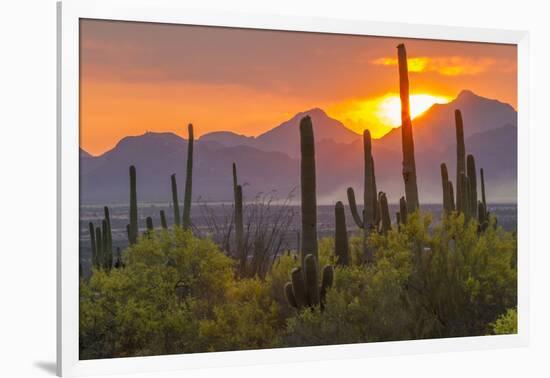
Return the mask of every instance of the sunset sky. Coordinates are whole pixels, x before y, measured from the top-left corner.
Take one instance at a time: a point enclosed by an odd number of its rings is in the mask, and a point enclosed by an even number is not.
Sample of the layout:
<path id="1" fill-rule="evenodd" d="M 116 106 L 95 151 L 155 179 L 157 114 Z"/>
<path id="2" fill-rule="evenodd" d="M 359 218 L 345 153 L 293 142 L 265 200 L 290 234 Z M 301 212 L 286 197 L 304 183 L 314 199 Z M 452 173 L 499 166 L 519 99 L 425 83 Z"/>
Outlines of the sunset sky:
<path id="1" fill-rule="evenodd" d="M 463 89 L 469 89 L 481 96 L 497 99 L 517 107 L 517 48 L 511 45 L 504 45 L 324 34 L 106 21 L 82 20 L 81 25 L 81 147 L 93 155 L 98 155 L 112 148 L 124 136 L 142 134 L 146 131 L 170 131 L 186 137 L 186 123 L 193 122 L 197 136 L 213 131 L 227 130 L 246 135 L 256 136 L 276 126 L 299 112 L 319 107 L 354 131 L 361 132 L 367 127 L 376 138 L 385 134 L 390 128 L 399 126 L 398 77 L 396 47 L 401 41 L 406 44 L 409 62 L 412 112 L 414 116 L 436 102 L 449 102 Z"/>

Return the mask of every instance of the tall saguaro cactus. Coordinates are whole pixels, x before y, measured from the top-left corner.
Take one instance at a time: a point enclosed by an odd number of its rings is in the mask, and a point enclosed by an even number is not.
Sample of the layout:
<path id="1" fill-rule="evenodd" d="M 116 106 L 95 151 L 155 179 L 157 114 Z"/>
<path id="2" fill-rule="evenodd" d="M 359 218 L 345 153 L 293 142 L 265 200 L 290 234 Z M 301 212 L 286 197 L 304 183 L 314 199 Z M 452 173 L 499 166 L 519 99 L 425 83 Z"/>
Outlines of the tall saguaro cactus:
<path id="1" fill-rule="evenodd" d="M 314 307 L 318 305 L 323 309 L 325 295 L 333 280 L 333 267 L 325 266 L 322 273 L 321 287 L 318 286 L 318 263 L 317 220 L 315 149 L 313 127 L 310 116 L 306 116 L 300 120 L 301 168 L 301 211 L 302 217 L 301 264 L 302 268 L 295 268 L 291 273 L 291 281 L 286 284 L 284 290 L 288 303 L 299 310 L 305 306 Z"/>
<path id="2" fill-rule="evenodd" d="M 309 116 L 306 116 L 301 119 L 300 124 L 301 165 L 301 218 L 302 228 L 301 257 L 302 267 L 304 264 L 305 255 L 312 254 L 317 262 L 318 259 L 317 222 L 316 178 L 315 149 L 313 126 Z"/>
<path id="3" fill-rule="evenodd" d="M 344 206 L 342 202 L 338 201 L 335 206 L 335 253 L 337 257 L 336 264 L 342 266 L 346 266 L 350 265 L 349 242 L 347 231 L 345 215 Z"/>
<path id="4" fill-rule="evenodd" d="M 460 110 L 456 109 L 455 112 L 455 121 L 456 135 L 457 151 L 456 174 L 456 203 L 457 211 L 464 212 L 467 204 L 464 204 L 463 201 L 464 195 L 463 190 L 465 190 L 462 185 L 462 180 L 461 175 L 466 175 L 466 160 L 465 147 L 463 125 L 462 115 Z"/>
<path id="5" fill-rule="evenodd" d="M 468 191 L 469 189 L 468 199 L 469 197 L 469 212 L 472 217 L 477 217 L 477 211 L 478 207 L 477 202 L 478 202 L 477 197 L 477 182 L 476 171 L 475 160 L 473 155 L 469 154 L 467 157 L 467 173 L 469 186 Z"/>
<path id="6" fill-rule="evenodd" d="M 89 222 L 89 229 L 91 245 L 92 261 L 92 266 L 97 266 L 98 257 L 97 254 L 96 241 L 95 230 L 94 226 L 92 222 Z"/>
<path id="7" fill-rule="evenodd" d="M 243 208 L 243 201 L 242 186 L 238 184 L 236 163 L 233 163 L 232 167 L 233 179 L 234 201 L 234 211 L 235 233 L 235 241 L 237 252 L 237 257 L 240 262 L 240 269 L 241 275 L 245 273 L 247 257 L 245 253 L 244 242 L 244 231 Z"/>
<path id="8" fill-rule="evenodd" d="M 174 220 L 174 224 L 179 226 L 181 224 L 180 221 L 180 211 L 178 198 L 178 194 L 176 176 L 177 175 L 173 174 L 171 176 L 171 184 L 172 196 L 173 206 Z"/>
<path id="9" fill-rule="evenodd" d="M 348 201 L 353 218 L 357 226 L 363 230 L 363 252 L 367 263 L 373 262 L 373 254 L 367 245 L 368 234 L 375 228 L 378 223 L 379 216 L 376 183 L 375 179 L 374 162 L 372 154 L 372 145 L 370 131 L 366 129 L 363 134 L 364 160 L 364 192 L 363 196 L 364 202 L 364 208 L 361 215 L 356 204 L 354 189 L 350 187 L 347 189 Z"/>
<path id="10" fill-rule="evenodd" d="M 188 128 L 188 144 L 187 155 L 186 176 L 185 191 L 184 195 L 183 218 L 183 226 L 185 229 L 189 229 L 191 225 L 190 213 L 191 213 L 192 186 L 193 164 L 193 148 L 194 140 L 193 125 L 189 123 Z"/>
<path id="11" fill-rule="evenodd" d="M 130 212 L 129 216 L 130 220 L 129 229 L 129 244 L 135 244 L 137 240 L 138 232 L 138 215 L 137 200 L 136 177 L 136 171 L 135 166 L 131 165 L 129 169 L 130 179 Z"/>
<path id="12" fill-rule="evenodd" d="M 403 177 L 405 185 L 405 192 L 407 204 L 407 208 L 409 213 L 413 212 L 419 208 L 418 192 L 417 183 L 412 124 L 410 113 L 409 91 L 408 68 L 406 50 L 404 44 L 397 45 L 398 55 L 399 79 L 401 110 L 401 119 L 402 123 L 401 127 L 402 139 L 403 163 Z"/>

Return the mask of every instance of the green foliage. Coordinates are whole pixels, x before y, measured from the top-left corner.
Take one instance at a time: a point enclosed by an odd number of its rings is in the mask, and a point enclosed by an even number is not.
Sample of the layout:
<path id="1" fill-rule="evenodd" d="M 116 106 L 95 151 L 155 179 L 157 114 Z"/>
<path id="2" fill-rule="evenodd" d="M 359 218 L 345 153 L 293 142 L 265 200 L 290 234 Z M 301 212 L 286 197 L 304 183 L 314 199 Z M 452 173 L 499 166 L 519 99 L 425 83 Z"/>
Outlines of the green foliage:
<path id="1" fill-rule="evenodd" d="M 122 258 L 124 266 L 119 269 L 106 270 L 94 268 L 90 280 L 81 280 L 80 301 L 80 359 L 300 346 L 512 333 L 517 329 L 516 304 L 515 235 L 495 226 L 493 217 L 489 228 L 480 233 L 474 220 L 466 222 L 463 214 L 453 213 L 434 226 L 429 215 L 414 212 L 409 214 L 407 222 L 383 234 L 371 233 L 367 243 L 375 253 L 373 264 L 364 264 L 362 258 L 362 235 L 350 238 L 351 264 L 334 268 L 332 284 L 322 289 L 321 273 L 317 274 L 322 311 L 306 306 L 291 307 L 285 297 L 285 287 L 291 271 L 301 265 L 298 255 L 290 252 L 278 257 L 264 279 L 240 279 L 236 272 L 237 261 L 225 256 L 211 240 L 195 238 L 191 232 L 177 226 L 172 230 L 160 229 L 137 241 L 125 251 Z M 335 265 L 334 238 L 324 238 L 319 241 L 319 266 Z"/>
<path id="2" fill-rule="evenodd" d="M 516 249 L 516 242 L 513 235 L 495 227 L 489 227 L 485 233 L 478 234 L 476 222 L 465 223 L 463 215 L 449 217 L 441 224 L 435 226 L 431 225 L 431 217 L 414 211 L 398 233 L 394 230 L 385 235 L 372 233 L 368 243 L 376 252 L 375 264 L 367 267 L 355 264 L 350 267 L 338 267 L 335 271 L 335 283 L 327 295 L 324 313 L 304 311 L 289 319 L 284 341 L 285 346 L 297 346 L 463 336 L 482 335 L 489 332 L 497 316 L 516 304 L 516 272 L 511 263 Z"/>
<path id="3" fill-rule="evenodd" d="M 214 306 L 213 311 L 214 315 L 212 319 L 204 319 L 199 322 L 199 336 L 206 350 L 211 351 L 237 350 L 267 348 L 273 347 L 277 341 L 277 330 L 279 306 L 270 294 L 270 288 L 268 284 L 257 279 L 246 279 L 241 281 L 237 281 L 227 292 L 225 301 L 221 305 Z"/>
<path id="4" fill-rule="evenodd" d="M 517 329 L 517 322 L 518 324 L 517 315 L 517 309 L 508 309 L 505 313 L 498 317 L 496 321 L 491 325 L 493 333 L 497 335 L 512 334 L 517 334 L 518 330 Z"/>
<path id="5" fill-rule="evenodd" d="M 176 227 L 173 232 L 164 231 L 149 238 L 141 238 L 125 252 L 123 258 L 125 267 L 108 272 L 94 269 L 90 281 L 81 283 L 80 300 L 80 331 L 81 359 L 94 358 L 196 352 L 203 350 L 198 332 L 200 320 L 214 316 L 213 309 L 226 301 L 226 293 L 233 281 L 233 262 L 219 251 L 217 246 L 209 240 L 202 240 L 193 237 L 189 232 Z M 177 291 L 176 286 L 185 288 Z"/>

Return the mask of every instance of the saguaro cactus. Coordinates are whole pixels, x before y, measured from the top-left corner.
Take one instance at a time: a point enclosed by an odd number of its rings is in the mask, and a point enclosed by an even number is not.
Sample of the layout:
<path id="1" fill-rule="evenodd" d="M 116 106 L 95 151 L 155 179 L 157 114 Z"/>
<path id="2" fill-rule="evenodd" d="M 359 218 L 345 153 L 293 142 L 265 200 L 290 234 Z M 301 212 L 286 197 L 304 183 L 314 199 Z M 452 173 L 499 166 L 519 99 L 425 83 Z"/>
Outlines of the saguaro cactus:
<path id="1" fill-rule="evenodd" d="M 385 193 L 380 191 L 379 196 L 379 203 L 381 222 L 380 232 L 383 234 L 387 234 L 391 229 L 391 220 L 389 212 L 389 208 L 387 198 Z"/>
<path id="2" fill-rule="evenodd" d="M 112 236 L 112 232 L 109 207 L 105 206 L 104 209 L 104 217 L 106 224 L 106 230 L 104 233 L 104 237 L 106 240 L 106 248 L 104 251 L 104 265 L 107 270 L 111 270 L 113 263 L 113 251 Z"/>
<path id="3" fill-rule="evenodd" d="M 167 229 L 167 223 L 166 216 L 164 210 L 160 210 L 160 217 L 161 225 L 163 229 Z"/>
<path id="4" fill-rule="evenodd" d="M 468 195 L 469 201 L 469 212 L 472 217 L 477 217 L 477 207 L 478 209 L 477 202 L 478 202 L 477 197 L 477 182 L 476 171 L 475 160 L 473 155 L 469 154 L 467 157 L 467 173 L 469 186 L 468 191 L 469 191 Z"/>
<path id="5" fill-rule="evenodd" d="M 96 242 L 95 231 L 94 226 L 92 222 L 89 222 L 90 244 L 91 242 L 91 256 L 92 266 L 97 266 L 97 255 Z"/>
<path id="6" fill-rule="evenodd" d="M 313 255 L 316 261 L 318 257 L 317 224 L 316 178 L 315 149 L 313 127 L 310 116 L 304 116 L 300 122 L 301 163 L 301 219 L 302 227 L 301 258 L 302 266 L 304 266 L 304 259 L 307 254 Z"/>
<path id="7" fill-rule="evenodd" d="M 185 191 L 184 195 L 183 218 L 183 226 L 185 229 L 189 229 L 191 225 L 190 213 L 191 213 L 192 186 L 193 164 L 193 148 L 194 140 L 193 125 L 189 123 L 188 128 L 188 144 L 187 155 L 186 178 Z"/>
<path id="8" fill-rule="evenodd" d="M 324 306 L 326 294 L 333 283 L 333 278 L 334 272 L 331 266 L 325 266 L 322 273 L 321 285 L 318 284 L 318 274 L 316 257 L 308 253 L 304 260 L 305 265 L 303 273 L 301 268 L 294 268 L 291 273 L 291 282 L 286 283 L 284 290 L 288 303 L 293 307 L 300 309 L 307 306 L 312 307 L 321 305 L 321 310 Z"/>
<path id="9" fill-rule="evenodd" d="M 178 198 L 178 194 L 176 176 L 175 174 L 172 174 L 171 177 L 172 203 L 173 202 L 174 224 L 179 226 L 181 224 L 180 221 L 180 211 Z"/>
<path id="10" fill-rule="evenodd" d="M 96 268 L 100 268 L 101 267 L 101 263 L 103 260 L 103 248 L 102 250 L 103 244 L 102 231 L 101 227 L 97 226 L 95 230 L 96 248 L 97 253 L 96 256 Z"/>
<path id="11" fill-rule="evenodd" d="M 408 212 L 413 212 L 419 208 L 418 191 L 417 184 L 412 123 L 410 115 L 409 91 L 408 68 L 406 50 L 404 44 L 397 45 L 398 55 L 399 79 L 401 110 L 401 119 L 402 123 L 401 127 L 402 139 L 403 163 L 403 177 L 405 185 L 405 192 Z"/>
<path id="12" fill-rule="evenodd" d="M 346 266 L 350 265 L 349 242 L 347 231 L 345 215 L 344 206 L 342 202 L 338 201 L 335 206 L 335 253 L 337 257 L 336 264 L 342 266 Z"/>
<path id="13" fill-rule="evenodd" d="M 247 256 L 246 255 L 244 245 L 244 229 L 243 206 L 243 201 L 242 186 L 238 184 L 236 164 L 234 162 L 232 166 L 233 180 L 234 202 L 234 211 L 235 233 L 236 255 L 240 262 L 240 270 L 241 274 L 244 274 L 246 269 Z"/>
<path id="14" fill-rule="evenodd" d="M 464 197 L 463 193 L 462 180 L 461 175 L 466 173 L 466 159 L 464 137 L 462 116 L 460 110 L 456 109 L 455 112 L 455 122 L 456 134 L 457 152 L 456 175 L 456 207 L 458 212 L 464 212 L 466 204 L 461 201 Z"/>
<path id="15" fill-rule="evenodd" d="M 363 134 L 364 159 L 364 208 L 361 215 L 357 207 L 354 190 L 350 186 L 347 190 L 348 201 L 353 218 L 357 226 L 363 230 L 363 252 L 367 263 L 372 263 L 373 259 L 373 253 L 368 247 L 367 242 L 368 236 L 371 231 L 376 228 L 379 221 L 379 216 L 375 176 L 374 160 L 372 154 L 372 145 L 370 131 L 366 129 Z"/>
<path id="16" fill-rule="evenodd" d="M 148 216 L 147 218 L 146 216 L 146 225 L 147 233 L 150 233 L 154 231 L 154 227 L 152 217 Z"/>
<path id="17" fill-rule="evenodd" d="M 135 244 L 137 240 L 138 232 L 138 215 L 137 200 L 136 177 L 136 171 L 135 166 L 131 165 L 129 169 L 130 179 L 130 212 L 129 216 L 130 220 L 129 229 L 129 244 Z"/>
<path id="18" fill-rule="evenodd" d="M 447 168 L 445 163 L 442 163 L 440 167 L 441 171 L 442 186 L 443 196 L 443 206 L 444 214 L 451 214 L 453 210 L 452 201 L 453 203 L 452 194 L 452 188 L 448 178 L 448 173 Z"/>

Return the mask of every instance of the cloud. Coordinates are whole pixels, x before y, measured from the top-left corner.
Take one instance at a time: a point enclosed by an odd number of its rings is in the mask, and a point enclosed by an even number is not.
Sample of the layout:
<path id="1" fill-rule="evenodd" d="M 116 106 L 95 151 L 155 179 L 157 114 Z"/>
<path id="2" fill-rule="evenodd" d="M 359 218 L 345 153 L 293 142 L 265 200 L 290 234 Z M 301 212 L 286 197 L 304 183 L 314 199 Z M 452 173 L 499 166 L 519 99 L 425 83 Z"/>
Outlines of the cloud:
<path id="1" fill-rule="evenodd" d="M 408 58 L 408 67 L 410 72 L 435 72 L 445 76 L 476 75 L 484 73 L 490 70 L 497 70 L 500 72 L 507 72 L 515 67 L 508 61 L 497 61 L 497 59 L 486 57 L 475 58 L 456 56 L 440 56 L 438 57 L 418 57 Z M 396 58 L 382 57 L 371 61 L 373 65 L 396 66 L 398 62 Z"/>

